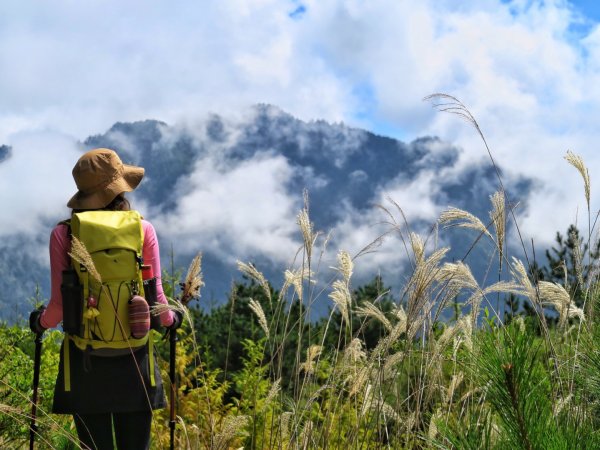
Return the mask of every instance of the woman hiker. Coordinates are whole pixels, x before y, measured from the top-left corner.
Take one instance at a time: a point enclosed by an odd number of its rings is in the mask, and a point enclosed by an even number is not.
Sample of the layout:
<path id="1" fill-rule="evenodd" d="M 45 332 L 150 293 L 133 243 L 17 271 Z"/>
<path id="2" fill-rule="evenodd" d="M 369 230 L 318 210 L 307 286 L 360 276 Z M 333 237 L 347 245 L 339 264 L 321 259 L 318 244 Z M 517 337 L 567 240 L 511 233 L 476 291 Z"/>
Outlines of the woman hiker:
<path id="1" fill-rule="evenodd" d="M 161 378 L 150 340 L 135 348 L 128 344 L 127 348 L 94 350 L 93 346 L 76 345 L 78 336 L 67 335 L 62 345 L 58 376 L 55 388 L 52 412 L 73 415 L 81 446 L 86 449 L 103 450 L 113 449 L 113 430 L 118 450 L 138 450 L 149 449 L 152 411 L 166 406 Z M 116 152 L 108 149 L 95 149 L 84 154 L 76 163 L 72 172 L 78 191 L 66 204 L 76 213 L 91 211 L 130 211 L 130 205 L 123 193 L 134 191 L 144 176 L 144 168 L 123 164 Z M 31 312 L 30 325 L 34 333 L 42 333 L 45 329 L 56 327 L 63 319 L 63 296 L 61 292 L 63 272 L 74 266 L 70 257 L 72 228 L 68 223 L 60 223 L 53 229 L 50 239 L 51 296 L 47 307 Z M 143 268 L 147 270 L 149 265 L 156 279 L 156 301 L 167 304 L 160 280 L 161 273 L 158 242 L 154 228 L 148 221 L 141 219 Z M 107 301 L 101 286 L 97 299 L 90 295 L 85 306 L 78 307 L 87 311 L 82 315 L 93 323 L 97 304 Z M 160 315 L 160 322 L 163 327 L 176 328 L 181 324 L 181 313 L 165 308 Z M 71 314 L 68 309 L 64 315 Z"/>

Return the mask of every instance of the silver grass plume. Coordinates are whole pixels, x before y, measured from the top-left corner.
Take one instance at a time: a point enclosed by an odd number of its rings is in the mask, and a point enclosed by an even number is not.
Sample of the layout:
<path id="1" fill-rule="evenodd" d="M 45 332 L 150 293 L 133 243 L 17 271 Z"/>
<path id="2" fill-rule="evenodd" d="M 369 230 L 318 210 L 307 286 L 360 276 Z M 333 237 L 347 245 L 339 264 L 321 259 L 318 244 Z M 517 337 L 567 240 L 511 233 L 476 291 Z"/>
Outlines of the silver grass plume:
<path id="1" fill-rule="evenodd" d="M 435 341 L 433 355 L 440 355 L 448 345 L 451 340 L 453 340 L 460 330 L 458 322 L 453 325 L 446 326 L 444 330 L 440 336 Z M 433 364 L 437 364 L 437 358 L 433 357 L 431 359 Z"/>
<path id="2" fill-rule="evenodd" d="M 256 269 L 256 267 L 251 263 L 244 263 L 240 261 L 237 261 L 237 266 L 238 270 L 249 277 L 257 282 L 262 288 L 270 304 L 272 300 L 271 297 L 271 290 L 269 285 L 266 279 L 262 273 Z"/>
<path id="3" fill-rule="evenodd" d="M 168 296 L 167 298 L 170 303 L 165 304 L 161 303 L 157 303 L 150 308 L 151 315 L 155 316 L 159 316 L 166 311 L 172 310 L 181 313 L 184 318 L 191 323 L 192 321 L 188 308 L 184 306 L 181 302 L 174 300 Z"/>
<path id="4" fill-rule="evenodd" d="M 475 326 L 479 313 L 481 302 L 486 296 L 492 293 L 508 293 L 521 294 L 522 292 L 519 285 L 511 281 L 500 281 L 489 286 L 482 290 L 480 289 L 476 291 L 468 298 L 467 303 L 471 305 L 471 317 L 473 326 Z"/>
<path id="5" fill-rule="evenodd" d="M 390 405 L 380 398 L 376 398 L 371 385 L 368 385 L 361 409 L 361 418 L 370 410 L 374 410 L 377 414 L 382 416 L 384 423 L 391 421 L 401 422 L 401 418 L 397 412 Z"/>
<path id="6" fill-rule="evenodd" d="M 572 397 L 573 399 L 573 394 L 569 394 L 565 397 L 560 397 L 553 407 L 553 413 L 554 417 L 556 417 L 561 413 L 565 406 L 566 406 L 571 403 Z"/>
<path id="7" fill-rule="evenodd" d="M 96 268 L 92 258 L 90 254 L 84 244 L 76 237 L 72 236 L 71 248 L 71 252 L 68 253 L 72 258 L 83 266 L 94 280 L 101 284 L 102 280 L 100 275 Z"/>
<path id="8" fill-rule="evenodd" d="M 301 302 L 303 299 L 303 283 L 308 280 L 310 284 L 315 284 L 314 272 L 310 271 L 305 267 L 292 270 L 286 270 L 284 274 L 284 283 L 279 295 L 280 302 L 284 298 L 287 291 L 292 285 L 297 297 Z"/>
<path id="9" fill-rule="evenodd" d="M 479 290 L 479 286 L 468 265 L 467 265 L 460 261 L 456 263 L 446 263 L 440 268 L 439 279 L 448 283 L 449 286 L 455 286 L 461 289 Z"/>
<path id="10" fill-rule="evenodd" d="M 392 325 L 388 318 L 387 318 L 382 310 L 371 302 L 365 301 L 362 306 L 357 308 L 356 311 L 357 316 L 362 317 L 375 319 L 381 323 L 389 333 L 392 329 Z"/>
<path id="11" fill-rule="evenodd" d="M 282 413 L 281 413 L 279 417 L 279 423 L 280 431 L 282 438 L 282 440 L 286 440 L 289 438 L 290 430 L 290 423 L 293 416 L 292 412 L 287 411 Z"/>
<path id="12" fill-rule="evenodd" d="M 524 319 L 522 316 L 518 316 L 512 320 L 514 321 L 514 322 L 518 328 L 521 333 L 525 333 L 526 331 L 526 327 Z"/>
<path id="13" fill-rule="evenodd" d="M 584 286 L 584 290 L 590 291 L 595 288 L 597 288 L 596 284 L 600 276 L 600 263 L 597 261 L 591 261 L 590 268 L 588 274 L 587 279 Z"/>
<path id="14" fill-rule="evenodd" d="M 492 211 L 489 213 L 496 233 L 496 243 L 499 254 L 499 262 L 501 268 L 502 266 L 504 251 L 504 246 L 506 227 L 506 221 L 505 198 L 503 191 L 497 191 L 490 197 L 492 205 Z"/>
<path id="15" fill-rule="evenodd" d="M 464 228 L 473 229 L 489 237 L 493 242 L 494 240 L 486 226 L 482 223 L 480 219 L 468 212 L 455 207 L 451 207 L 441 213 L 438 221 L 446 228 L 453 226 Z"/>
<path id="16" fill-rule="evenodd" d="M 369 378 L 370 368 L 364 365 L 367 358 L 367 355 L 363 348 L 363 344 L 361 340 L 355 337 L 348 346 L 344 350 L 340 369 L 342 373 L 346 374 L 346 381 L 351 383 L 349 391 L 351 397 L 360 391 Z"/>
<path id="17" fill-rule="evenodd" d="M 329 296 L 333 302 L 339 309 L 346 324 L 349 325 L 350 321 L 349 314 L 352 300 L 349 285 L 353 270 L 353 263 L 349 254 L 343 250 L 338 253 L 338 270 L 342 276 L 342 279 L 335 280 L 332 285 L 333 289 Z"/>
<path id="18" fill-rule="evenodd" d="M 306 351 L 306 359 L 301 365 L 300 363 L 299 369 L 303 371 L 308 374 L 314 373 L 315 367 L 315 361 L 320 355 L 323 349 L 323 347 L 319 345 L 312 344 Z"/>
<path id="19" fill-rule="evenodd" d="M 423 240 L 421 236 L 415 233 L 411 232 L 409 236 L 410 242 L 414 256 L 415 260 L 418 264 L 418 261 L 423 260 L 425 252 L 425 245 Z"/>
<path id="20" fill-rule="evenodd" d="M 215 435 L 212 448 L 216 450 L 228 450 L 230 441 L 238 437 L 246 436 L 248 433 L 244 429 L 250 423 L 250 417 L 246 415 L 227 415 L 224 419 L 220 432 Z"/>
<path id="21" fill-rule="evenodd" d="M 453 355 L 456 360 L 456 355 L 459 347 L 463 342 L 469 351 L 473 351 L 473 340 L 472 342 L 473 325 L 472 321 L 465 315 L 458 320 L 456 325 L 460 332 L 458 338 L 455 338 Z"/>
<path id="22" fill-rule="evenodd" d="M 417 413 L 416 411 L 412 411 L 408 416 L 403 418 L 404 422 L 404 426 L 407 433 L 411 433 L 413 429 L 417 423 Z"/>
<path id="23" fill-rule="evenodd" d="M 193 259 L 189 266 L 187 274 L 182 285 L 182 291 L 180 299 L 181 304 L 185 306 L 192 300 L 200 296 L 200 290 L 204 283 L 202 278 L 201 267 L 202 254 L 198 253 Z"/>
<path id="24" fill-rule="evenodd" d="M 472 329 L 470 319 L 466 316 L 461 316 L 454 325 L 446 327 L 438 339 L 434 342 L 433 351 L 429 363 L 435 373 L 440 376 L 442 367 L 441 360 L 444 351 L 452 341 L 454 344 L 454 351 L 455 353 L 461 342 L 465 342 L 467 348 L 472 349 Z M 458 337 L 462 335 L 462 339 Z"/>
<path id="25" fill-rule="evenodd" d="M 406 313 L 401 305 L 395 305 L 391 313 L 397 320 L 390 332 L 379 340 L 375 348 L 372 353 L 375 355 L 383 355 L 400 337 L 404 333 L 409 334 L 408 318 Z M 411 325 L 411 329 L 416 328 Z"/>
<path id="26" fill-rule="evenodd" d="M 344 365 L 355 367 L 357 363 L 365 360 L 367 355 L 363 348 L 363 342 L 357 338 L 353 338 L 349 345 L 344 349 L 344 357 L 343 355 Z"/>
<path id="27" fill-rule="evenodd" d="M 406 353 L 403 351 L 399 351 L 399 352 L 389 355 L 385 360 L 383 367 L 382 375 L 383 379 L 380 381 L 385 381 L 396 378 L 398 375 L 398 364 L 406 358 Z"/>
<path id="28" fill-rule="evenodd" d="M 458 372 L 457 374 L 453 375 L 450 383 L 445 394 L 445 399 L 446 403 L 450 404 L 451 403 L 457 388 L 459 387 L 462 382 L 464 378 L 463 372 Z"/>
<path id="29" fill-rule="evenodd" d="M 529 279 L 525 268 L 520 260 L 513 258 L 512 271 L 513 275 L 517 280 L 519 284 L 519 289 L 523 289 L 521 293 L 526 295 L 533 303 L 542 306 L 554 306 L 559 314 L 559 323 L 563 324 L 566 323 L 567 318 L 578 317 L 581 321 L 585 320 L 584 311 L 573 304 L 569 295 L 565 288 L 558 284 L 544 281 L 540 281 L 538 285 L 539 291 L 539 298 L 535 288 Z"/>
<path id="30" fill-rule="evenodd" d="M 573 242 L 573 247 L 574 269 L 576 278 L 579 285 L 582 290 L 584 285 L 583 272 L 583 258 L 582 243 L 581 239 L 577 233 L 574 230 L 570 235 L 570 237 Z M 566 270 L 566 264 L 565 266 L 565 272 Z M 565 277 L 566 280 L 566 274 Z"/>
<path id="31" fill-rule="evenodd" d="M 416 255 L 416 265 L 412 275 L 407 286 L 408 298 L 407 312 L 408 320 L 411 325 L 409 334 L 415 331 L 415 322 L 419 313 L 425 314 L 424 308 L 428 303 L 428 294 L 430 290 L 439 277 L 440 263 L 449 249 L 447 248 L 442 248 L 433 252 L 430 256 L 426 258 L 423 252 Z M 418 245 L 416 250 L 421 251 Z"/>
<path id="32" fill-rule="evenodd" d="M 559 326 L 563 326 L 567 324 L 567 319 L 576 317 L 584 322 L 585 318 L 583 310 L 575 305 L 566 289 L 562 286 L 556 283 L 544 281 L 539 281 L 539 287 L 540 297 L 543 305 L 550 305 L 555 308 L 559 315 Z"/>
<path id="33" fill-rule="evenodd" d="M 348 252 L 344 251 L 340 251 L 337 256 L 338 262 L 338 269 L 346 283 L 349 283 L 351 277 L 352 277 L 354 265 L 351 257 Z"/>
<path id="34" fill-rule="evenodd" d="M 578 170 L 582 177 L 584 182 L 584 186 L 585 196 L 587 204 L 589 211 L 590 205 L 590 179 L 588 170 L 581 156 L 575 154 L 569 150 L 565 157 L 566 161 Z"/>
<path id="35" fill-rule="evenodd" d="M 483 298 L 487 295 L 494 292 L 511 293 L 520 293 L 519 287 L 515 283 L 502 281 L 489 286 L 484 289 L 481 288 L 475 279 L 469 267 L 461 261 L 457 263 L 445 263 L 440 270 L 440 280 L 447 282 L 449 287 L 453 287 L 457 289 L 466 289 L 472 292 L 466 303 L 471 305 L 471 309 L 472 325 L 474 326 L 478 317 L 480 305 Z"/>
<path id="36" fill-rule="evenodd" d="M 520 293 L 525 295 L 535 304 L 539 303 L 537 294 L 536 290 L 534 286 L 531 282 L 528 275 L 526 270 L 522 262 L 513 256 L 512 261 L 512 266 L 511 271 L 519 286 Z"/>
<path id="37" fill-rule="evenodd" d="M 261 407 L 261 411 L 264 411 L 273 401 L 279 393 L 281 390 L 281 378 L 278 378 L 271 386 L 267 395 L 264 402 Z"/>
<path id="38" fill-rule="evenodd" d="M 349 311 L 351 304 L 351 295 L 347 284 L 340 280 L 335 280 L 332 286 L 334 290 L 328 295 L 336 306 L 337 306 L 341 313 L 342 317 L 346 324 L 349 324 L 350 321 L 349 316 Z"/>
<path id="39" fill-rule="evenodd" d="M 438 408 L 434 414 L 431 417 L 429 425 L 428 430 L 427 436 L 429 440 L 433 440 L 437 437 L 438 433 L 438 431 L 437 422 L 442 419 L 443 415 L 441 410 Z"/>
<path id="40" fill-rule="evenodd" d="M 346 379 L 350 384 L 348 395 L 351 397 L 355 396 L 362 392 L 365 386 L 369 386 L 369 381 L 372 370 L 369 366 L 364 366 L 355 371 Z"/>
<path id="41" fill-rule="evenodd" d="M 300 447 L 302 450 L 306 450 L 314 448 L 314 443 L 311 438 L 314 427 L 314 423 L 309 419 L 304 425 L 300 433 L 299 439 L 300 443 Z"/>
<path id="42" fill-rule="evenodd" d="M 304 207 L 300 212 L 297 217 L 297 224 L 299 225 L 303 239 L 304 248 L 306 253 L 307 260 L 310 261 L 312 256 L 312 251 L 318 235 L 314 230 L 313 224 L 310 220 L 309 215 L 308 196 L 305 191 L 304 198 Z"/>
<path id="43" fill-rule="evenodd" d="M 373 392 L 373 387 L 370 383 L 366 385 L 363 401 L 360 413 L 360 417 L 363 417 L 368 410 L 369 408 L 369 403 L 372 402 L 373 397 L 372 390 Z"/>
<path id="44" fill-rule="evenodd" d="M 391 313 L 398 321 L 398 323 L 402 324 L 406 327 L 407 320 L 407 316 L 402 305 L 394 305 L 394 306 Z"/>
<path id="45" fill-rule="evenodd" d="M 270 338 L 268 323 L 263 309 L 261 304 L 255 300 L 251 298 L 249 301 L 249 305 L 250 309 L 254 312 L 258 320 L 260 326 L 263 330 L 268 338 Z"/>

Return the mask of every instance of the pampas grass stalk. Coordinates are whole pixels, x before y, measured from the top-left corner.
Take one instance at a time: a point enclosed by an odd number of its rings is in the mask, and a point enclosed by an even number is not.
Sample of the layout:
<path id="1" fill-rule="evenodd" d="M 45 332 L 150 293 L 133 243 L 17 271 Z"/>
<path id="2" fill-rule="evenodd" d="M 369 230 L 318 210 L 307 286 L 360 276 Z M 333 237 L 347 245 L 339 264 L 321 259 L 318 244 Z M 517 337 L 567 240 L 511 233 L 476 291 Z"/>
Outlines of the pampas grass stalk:
<path id="1" fill-rule="evenodd" d="M 492 205 L 492 210 L 490 213 L 490 217 L 494 226 L 496 237 L 496 246 L 499 253 L 499 273 L 501 272 L 504 256 L 504 244 L 506 233 L 506 213 L 505 196 L 502 191 L 497 191 L 490 197 Z"/>
<path id="2" fill-rule="evenodd" d="M 582 157 L 576 154 L 569 150 L 565 156 L 565 160 L 570 164 L 577 169 L 582 177 L 584 184 L 584 190 L 586 202 L 589 212 L 590 206 L 590 198 L 591 192 L 589 171 L 585 165 Z"/>
<path id="3" fill-rule="evenodd" d="M 187 274 L 182 285 L 182 291 L 180 297 L 180 301 L 184 307 L 192 300 L 199 297 L 201 287 L 204 286 L 204 282 L 202 278 L 201 266 L 202 260 L 202 254 L 198 253 L 193 259 L 188 269 Z"/>
<path id="4" fill-rule="evenodd" d="M 101 276 L 97 270 L 90 254 L 84 244 L 76 237 L 72 235 L 71 247 L 71 251 L 68 253 L 72 258 L 83 266 L 94 280 L 101 284 L 102 280 Z"/>
<path id="5" fill-rule="evenodd" d="M 451 207 L 441 213 L 439 217 L 439 223 L 447 227 L 456 226 L 458 227 L 472 229 L 478 231 L 493 240 L 493 238 L 487 228 L 479 218 L 468 212 L 458 208 Z"/>
<path id="6" fill-rule="evenodd" d="M 254 265 L 250 263 L 244 263 L 240 261 L 237 261 L 237 266 L 239 271 L 246 275 L 257 282 L 262 288 L 270 304 L 272 303 L 271 294 L 271 290 L 269 285 L 266 279 L 262 273 L 256 269 Z"/>
<path id="7" fill-rule="evenodd" d="M 260 326 L 265 333 L 268 340 L 270 336 L 268 322 L 265 314 L 261 304 L 253 299 L 249 299 L 249 305 L 250 309 L 254 312 L 258 320 Z"/>

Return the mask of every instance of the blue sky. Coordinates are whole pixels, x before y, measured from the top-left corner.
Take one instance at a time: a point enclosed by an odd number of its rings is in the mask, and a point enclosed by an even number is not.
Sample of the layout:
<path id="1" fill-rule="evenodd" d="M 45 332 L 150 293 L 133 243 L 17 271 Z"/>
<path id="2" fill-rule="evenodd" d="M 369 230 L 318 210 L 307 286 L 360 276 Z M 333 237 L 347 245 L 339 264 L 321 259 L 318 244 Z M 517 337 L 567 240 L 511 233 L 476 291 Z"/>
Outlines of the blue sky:
<path id="1" fill-rule="evenodd" d="M 431 134 L 462 148 L 456 171 L 445 175 L 459 177 L 461 168 L 474 161 L 489 165 L 485 149 L 473 129 L 455 117 L 439 113 L 421 99 L 434 92 L 446 92 L 462 100 L 476 117 L 506 177 L 526 176 L 536 180 L 536 189 L 519 213 L 520 227 L 526 239 L 533 238 L 542 245 L 551 242 L 556 230 L 565 230 L 570 223 L 587 223 L 581 176 L 563 160 L 568 149 L 582 156 L 592 176 L 592 212 L 600 208 L 594 189 L 595 170 L 600 166 L 599 142 L 600 92 L 600 5 L 593 1 L 538 0 L 421 0 L 224 0 L 212 2 L 152 0 L 107 0 L 38 2 L 31 0 L 10 0 L 0 3 L 0 144 L 13 146 L 12 158 L 0 164 L 0 207 L 15 214 L 0 217 L 0 236 L 6 237 L 17 228 L 32 234 L 43 230 L 44 220 L 55 217 L 73 192 L 70 170 L 77 155 L 77 143 L 90 135 L 105 132 L 114 122 L 159 119 L 173 125 L 201 123 L 212 112 L 239 119 L 255 103 L 271 103 L 304 120 L 324 119 L 363 128 L 408 141 Z M 419 209 L 435 186 L 434 178 L 417 189 L 396 193 L 413 216 L 433 221 L 441 205 Z"/>
<path id="2" fill-rule="evenodd" d="M 596 21 L 600 20 L 600 3 L 594 0 L 573 0 L 571 3 L 583 13 L 587 17 L 591 20 Z"/>

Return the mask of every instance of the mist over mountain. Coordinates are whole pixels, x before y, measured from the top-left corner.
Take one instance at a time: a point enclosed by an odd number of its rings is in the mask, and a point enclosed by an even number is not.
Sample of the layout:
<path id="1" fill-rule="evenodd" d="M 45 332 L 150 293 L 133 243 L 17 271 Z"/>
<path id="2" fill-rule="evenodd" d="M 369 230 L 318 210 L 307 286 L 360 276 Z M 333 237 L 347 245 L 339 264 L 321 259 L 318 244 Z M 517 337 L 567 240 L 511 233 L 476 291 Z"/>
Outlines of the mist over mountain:
<path id="1" fill-rule="evenodd" d="M 80 144 L 81 152 L 96 147 L 107 147 L 117 150 L 124 162 L 144 166 L 146 173 L 144 181 L 130 197 L 134 206 L 153 223 L 159 235 L 164 268 L 169 268 L 171 248 L 177 267 L 185 267 L 198 250 L 203 252 L 203 270 L 206 286 L 203 291 L 203 305 L 224 301 L 232 281 L 241 279 L 235 268 L 236 261 L 253 262 L 277 287 L 286 268 L 293 264 L 302 242 L 295 218 L 303 205 L 303 192 L 308 191 L 311 218 L 316 229 L 331 234 L 322 267 L 325 277 L 332 276 L 336 252 L 342 248 L 354 255 L 389 228 L 383 222 L 390 218 L 377 205 L 385 206 L 402 221 L 401 215 L 390 199 L 401 208 L 413 231 L 428 233 L 440 211 L 450 205 L 465 209 L 485 220 L 490 209 L 489 196 L 499 188 L 495 172 L 486 160 L 466 162 L 460 160 L 461 150 L 435 137 L 422 137 L 407 143 L 343 125 L 319 121 L 303 122 L 271 105 L 258 105 L 234 117 L 211 116 L 202 120 L 171 125 L 155 120 L 114 124 L 107 132 L 89 137 Z M 37 283 L 44 297 L 49 295 L 47 255 L 40 255 L 39 248 L 46 243 L 53 221 L 43 218 L 43 231 L 34 235 L 17 230 L 0 244 L 0 317 L 11 320 L 32 308 L 24 299 L 34 295 Z M 387 285 L 398 285 L 406 273 L 408 261 L 401 241 L 384 241 L 380 249 L 356 260 L 355 287 L 381 273 Z M 441 244 L 452 246 L 451 259 L 463 258 L 475 237 L 453 230 L 445 230 L 436 235 Z M 523 211 L 534 181 L 507 177 L 504 181 L 513 201 L 521 201 Z M 469 254 L 470 261 L 482 274 L 489 260 L 491 248 L 484 243 Z M 11 158 L 11 147 L 0 146 L 0 164 Z M 328 305 L 326 294 L 319 307 L 324 312 Z"/>

